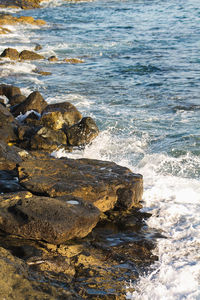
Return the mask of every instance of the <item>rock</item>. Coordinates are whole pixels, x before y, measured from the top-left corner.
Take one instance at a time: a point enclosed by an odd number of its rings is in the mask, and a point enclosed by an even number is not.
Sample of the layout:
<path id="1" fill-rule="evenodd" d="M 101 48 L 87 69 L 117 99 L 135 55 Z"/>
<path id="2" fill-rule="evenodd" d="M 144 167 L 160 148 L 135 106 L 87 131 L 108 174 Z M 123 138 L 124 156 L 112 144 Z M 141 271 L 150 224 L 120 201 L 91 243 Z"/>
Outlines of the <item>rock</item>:
<path id="1" fill-rule="evenodd" d="M 0 86 L 0 95 L 5 95 L 9 100 L 16 95 L 21 95 L 21 92 L 19 88 L 15 86 L 2 84 Z"/>
<path id="2" fill-rule="evenodd" d="M 24 119 L 24 123 L 30 126 L 41 127 L 40 116 L 40 114 L 35 111 L 31 111 L 33 112 L 30 112 L 26 118 Z"/>
<path id="3" fill-rule="evenodd" d="M 52 56 L 48 58 L 48 61 L 54 62 L 58 61 L 58 58 L 56 56 Z"/>
<path id="4" fill-rule="evenodd" d="M 26 99 L 26 100 L 21 103 L 13 108 L 12 112 L 14 116 L 18 116 L 20 113 L 24 114 L 28 111 L 33 110 L 38 111 L 36 112 L 40 113 L 46 108 L 47 104 L 47 102 L 46 102 L 38 91 L 34 91 L 36 92 L 32 92 Z"/>
<path id="5" fill-rule="evenodd" d="M 10 96 L 9 104 L 12 106 L 16 105 L 23 102 L 26 98 L 26 96 L 19 94 L 17 94 L 15 95 L 11 97 Z"/>
<path id="6" fill-rule="evenodd" d="M 38 51 L 42 49 L 42 46 L 39 44 L 36 44 L 35 47 L 35 49 L 33 50 Z"/>
<path id="7" fill-rule="evenodd" d="M 143 188 L 143 184 L 142 175 L 132 173 L 129 169 L 119 166 L 115 163 L 95 160 L 83 159 L 74 160 L 65 158 L 61 159 L 46 158 L 46 159 L 38 158 L 35 160 L 27 160 L 19 164 L 18 171 L 20 184 L 33 193 L 54 197 L 70 195 L 76 197 L 80 197 L 86 201 L 95 205 L 100 211 L 104 212 L 112 209 L 115 207 L 121 210 L 126 210 L 132 207 L 141 207 L 140 202 L 142 198 Z"/>
<path id="8" fill-rule="evenodd" d="M 62 113 L 62 116 L 67 126 L 71 126 L 77 123 L 81 120 L 82 116 L 80 112 L 77 110 L 75 106 L 68 102 L 64 102 L 60 103 L 50 104 L 44 109 L 43 114 L 45 113 L 54 112 L 58 111 Z"/>
<path id="9" fill-rule="evenodd" d="M 22 60 L 37 60 L 44 59 L 45 57 L 41 55 L 39 55 L 39 54 L 32 51 L 27 50 L 23 50 L 19 55 L 19 59 Z"/>
<path id="10" fill-rule="evenodd" d="M 84 60 L 83 60 L 76 58 L 65 58 L 63 61 L 67 63 L 72 64 L 84 63 Z"/>
<path id="11" fill-rule="evenodd" d="M 4 7 L 5 8 L 10 7 L 15 8 L 19 8 L 19 7 L 23 9 L 27 9 L 38 8 L 40 7 L 39 2 L 40 4 L 41 0 L 0 0 L 0 7 Z"/>
<path id="12" fill-rule="evenodd" d="M 6 142 L 12 142 L 17 140 L 16 132 L 18 124 L 18 123 L 14 118 L 13 116 L 4 105 L 0 104 L 0 139 Z"/>
<path id="13" fill-rule="evenodd" d="M 36 150 L 41 150 L 50 151 L 50 152 L 57 149 L 61 146 L 63 146 L 67 144 L 67 141 L 65 133 L 61 130 L 52 130 L 48 128 L 44 127 L 41 127 L 37 132 L 31 139 L 30 144 L 31 149 Z"/>
<path id="14" fill-rule="evenodd" d="M 95 226 L 99 219 L 100 214 L 98 209 L 91 204 L 85 202 L 78 198 L 70 197 L 65 197 L 60 199 L 45 197 L 35 196 L 28 192 L 20 192 L 16 193 L 9 193 L 0 195 L 0 228 L 5 232 L 19 236 L 27 239 L 44 240 L 53 244 L 58 244 L 66 242 L 68 240 L 79 237 L 80 238 L 85 237 Z"/>
<path id="15" fill-rule="evenodd" d="M 52 284 L 44 282 L 38 273 L 36 277 L 32 277 L 33 273 L 24 261 L 19 258 L 14 256 L 7 250 L 1 247 L 0 248 L 0 270 L 1 268 L 0 277 L 0 297 L 5 300 L 16 299 L 22 300 L 26 299 L 33 300 L 44 300 L 67 299 L 71 300 L 76 299 L 80 299 L 75 292 L 71 291 L 67 291 L 62 288 L 56 287 Z"/>
<path id="16" fill-rule="evenodd" d="M 57 130 L 62 128 L 65 122 L 63 118 L 62 113 L 59 111 L 54 111 L 56 112 L 51 112 L 43 114 L 40 121 L 42 125 L 53 130 Z"/>
<path id="17" fill-rule="evenodd" d="M 33 17 L 29 16 L 22 16 L 18 18 L 17 17 L 17 22 L 22 23 L 29 24 L 38 25 L 42 26 L 40 25 L 44 25 L 47 23 L 43 20 L 39 19 L 35 20 Z"/>
<path id="18" fill-rule="evenodd" d="M 36 68 L 36 69 L 33 70 L 33 72 L 43 76 L 47 76 L 53 74 L 51 72 L 45 71 L 40 70 Z"/>
<path id="19" fill-rule="evenodd" d="M 32 17 L 30 16 L 26 16 L 14 17 L 13 15 L 9 14 L 0 14 L 0 25 L 15 25 L 20 23 L 27 24 L 36 25 L 41 26 L 46 24 L 47 23 L 43 20 L 39 20 L 41 19 L 36 20 Z M 1 4 L 0 6 L 1 8 Z"/>
<path id="20" fill-rule="evenodd" d="M 6 58 L 8 58 L 12 60 L 18 60 L 19 58 L 19 52 L 15 49 L 11 48 L 7 48 L 2 52 L 1 57 Z"/>
<path id="21" fill-rule="evenodd" d="M 6 34 L 11 33 L 11 30 L 8 29 L 4 27 L 0 27 L 0 36 L 2 34 Z"/>
<path id="22" fill-rule="evenodd" d="M 66 133 L 69 145 L 74 146 L 83 146 L 89 143 L 98 135 L 99 131 L 99 130 L 93 119 L 90 117 L 84 117 L 79 123 L 72 126 L 73 127 L 67 128 L 65 129 L 65 133 Z"/>
<path id="23" fill-rule="evenodd" d="M 24 190 L 24 188 L 23 187 L 19 185 L 18 180 L 16 176 L 17 176 L 16 171 L 2 170 L 0 170 L 0 193 L 4 193 L 13 192 Z"/>
<path id="24" fill-rule="evenodd" d="M 21 162 L 22 160 L 20 156 L 14 147 L 9 146 L 9 145 L 2 140 L 0 140 L 0 170 L 11 170 L 15 168 L 17 163 Z"/>

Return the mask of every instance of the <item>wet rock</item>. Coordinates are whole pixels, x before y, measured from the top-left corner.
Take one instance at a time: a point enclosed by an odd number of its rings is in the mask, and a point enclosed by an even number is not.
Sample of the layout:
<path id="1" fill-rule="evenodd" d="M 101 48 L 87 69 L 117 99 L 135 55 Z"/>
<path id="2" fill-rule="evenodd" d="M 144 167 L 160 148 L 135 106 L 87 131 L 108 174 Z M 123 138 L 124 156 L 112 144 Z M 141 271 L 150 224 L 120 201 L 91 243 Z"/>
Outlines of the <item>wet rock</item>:
<path id="1" fill-rule="evenodd" d="M 24 188 L 23 187 L 19 185 L 16 173 L 16 171 L 10 171 L 0 170 L 0 193 L 4 193 L 15 192 L 24 190 Z"/>
<path id="2" fill-rule="evenodd" d="M 70 64 L 75 64 L 84 63 L 84 60 L 83 60 L 76 58 L 65 58 L 63 61 Z"/>
<path id="3" fill-rule="evenodd" d="M 12 106 L 16 105 L 23 102 L 26 98 L 26 96 L 19 94 L 17 94 L 15 95 L 11 97 L 10 96 L 9 104 Z"/>
<path id="4" fill-rule="evenodd" d="M 33 71 L 33 72 L 43 76 L 47 76 L 53 74 L 51 72 L 39 70 L 40 69 L 36 69 L 34 70 Z"/>
<path id="5" fill-rule="evenodd" d="M 48 105 L 44 110 L 43 113 L 54 112 L 58 111 L 62 113 L 62 116 L 66 124 L 66 126 L 71 126 L 77 123 L 81 120 L 82 117 L 81 113 L 77 110 L 75 106 L 68 102 L 63 102 L 61 103 L 57 103 Z"/>
<path id="6" fill-rule="evenodd" d="M 19 58 L 19 52 L 15 49 L 11 48 L 7 48 L 2 52 L 1 57 L 6 58 L 8 58 L 12 60 L 18 60 Z"/>
<path id="7" fill-rule="evenodd" d="M 38 111 L 36 112 L 40 113 L 44 110 L 47 105 L 47 103 L 43 98 L 41 94 L 37 91 L 33 92 L 27 97 L 25 101 L 24 101 L 18 105 L 14 107 L 13 106 L 12 112 L 14 116 L 18 116 L 20 113 L 24 114 L 28 111 L 33 110 Z"/>
<path id="8" fill-rule="evenodd" d="M 59 59 L 55 56 L 52 56 L 48 58 L 48 61 L 53 62 L 59 61 L 57 60 Z"/>
<path id="9" fill-rule="evenodd" d="M 21 162 L 22 161 L 21 157 L 18 153 L 15 148 L 10 146 L 2 140 L 0 142 L 0 170 L 11 170 L 15 168 L 17 163 Z"/>
<path id="10" fill-rule="evenodd" d="M 16 95 L 21 95 L 21 92 L 19 88 L 15 86 L 2 84 L 0 86 L 0 95 L 5 95 L 9 100 Z"/>
<path id="11" fill-rule="evenodd" d="M 23 9 L 27 9 L 38 8 L 40 7 L 39 2 L 40 4 L 41 0 L 0 0 L 0 7 L 10 7 L 15 8 L 19 7 Z"/>
<path id="12" fill-rule="evenodd" d="M 37 60 L 44 59 L 44 56 L 41 55 L 32 51 L 27 50 L 23 50 L 19 55 L 19 59 L 22 60 Z"/>
<path id="13" fill-rule="evenodd" d="M 52 151 L 57 149 L 62 145 L 67 145 L 67 139 L 65 133 L 61 130 L 51 130 L 50 128 L 42 127 L 37 132 L 31 139 L 30 145 L 31 149 L 37 150 L 41 150 Z"/>
<path id="14" fill-rule="evenodd" d="M 63 289 L 44 282 L 39 274 L 34 278 L 34 274 L 30 270 L 28 266 L 21 259 L 14 256 L 7 250 L 1 247 L 0 248 L 0 270 L 1 268 L 0 277 L 0 292 L 1 298 L 6 300 L 13 299 L 45 300 L 66 299 L 72 300 L 73 299 L 80 299 L 75 292 L 71 291 L 67 291 Z"/>
<path id="15" fill-rule="evenodd" d="M 53 130 L 57 130 L 62 128 L 65 122 L 63 118 L 62 113 L 59 111 L 54 111 L 56 112 L 51 112 L 44 114 L 43 115 L 41 118 L 41 124 L 44 126 Z"/>
<path id="16" fill-rule="evenodd" d="M 0 25 L 0 36 L 2 34 L 6 34 L 11 33 L 11 30 L 7 29 L 8 28 L 2 27 Z"/>
<path id="17" fill-rule="evenodd" d="M 89 143 L 98 135 L 99 131 L 99 130 L 96 124 L 92 118 L 90 117 L 84 117 L 79 123 L 72 126 L 73 127 L 67 128 L 65 129 L 65 133 L 66 133 L 69 145 L 74 146 L 80 146 L 85 145 Z"/>
<path id="18" fill-rule="evenodd" d="M 33 49 L 36 51 L 38 51 L 42 49 L 42 46 L 40 44 L 36 44 L 35 48 Z"/>
<path id="19" fill-rule="evenodd" d="M 20 184 L 24 186 L 27 189 L 34 193 L 46 195 L 54 197 L 70 195 L 80 197 L 86 201 L 92 203 L 103 212 L 113 209 L 115 207 L 119 207 L 120 210 L 126 210 L 132 207 L 141 207 L 140 201 L 141 201 L 143 190 L 143 181 L 141 175 L 132 173 L 129 169 L 119 166 L 114 163 L 96 160 L 82 159 L 75 160 L 71 159 L 52 159 L 38 159 L 36 160 L 28 160 L 20 163 L 18 168 Z M 128 201 L 124 201 L 123 192 L 129 197 Z M 117 193 L 120 189 L 121 193 Z"/>
<path id="20" fill-rule="evenodd" d="M 42 240 L 55 244 L 63 243 L 71 239 L 79 237 L 81 238 L 87 235 L 95 226 L 99 219 L 99 210 L 92 205 L 78 198 L 70 197 L 65 197 L 61 199 L 37 196 L 32 195 L 30 192 L 20 192 L 16 193 L 9 193 L 0 195 L 0 208 L 1 206 L 0 215 L 0 228 L 5 232 L 23 237 L 27 239 Z"/>
<path id="21" fill-rule="evenodd" d="M 0 14 L 0 25 L 15 25 L 20 23 L 27 24 L 36 25 L 41 26 L 46 24 L 47 23 L 43 20 L 39 20 L 41 19 L 36 20 L 32 17 L 30 16 L 26 16 L 14 17 L 13 15 L 9 14 Z M 0 6 L 1 8 L 1 4 Z"/>
<path id="22" fill-rule="evenodd" d="M 14 118 L 13 116 L 4 105 L 0 104 L 0 139 L 8 143 L 8 142 L 12 142 L 17 140 L 16 130 L 17 130 L 18 123 Z"/>

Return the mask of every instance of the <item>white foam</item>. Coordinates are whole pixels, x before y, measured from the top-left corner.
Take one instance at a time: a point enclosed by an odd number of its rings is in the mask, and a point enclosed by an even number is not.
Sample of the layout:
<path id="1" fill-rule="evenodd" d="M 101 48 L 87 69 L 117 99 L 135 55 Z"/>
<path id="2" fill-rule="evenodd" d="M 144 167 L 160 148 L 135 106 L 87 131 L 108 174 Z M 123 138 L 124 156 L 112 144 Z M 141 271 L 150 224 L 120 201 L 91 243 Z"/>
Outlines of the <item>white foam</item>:
<path id="1" fill-rule="evenodd" d="M 79 202 L 75 200 L 70 200 L 66 202 L 69 204 L 75 205 L 79 205 Z"/>

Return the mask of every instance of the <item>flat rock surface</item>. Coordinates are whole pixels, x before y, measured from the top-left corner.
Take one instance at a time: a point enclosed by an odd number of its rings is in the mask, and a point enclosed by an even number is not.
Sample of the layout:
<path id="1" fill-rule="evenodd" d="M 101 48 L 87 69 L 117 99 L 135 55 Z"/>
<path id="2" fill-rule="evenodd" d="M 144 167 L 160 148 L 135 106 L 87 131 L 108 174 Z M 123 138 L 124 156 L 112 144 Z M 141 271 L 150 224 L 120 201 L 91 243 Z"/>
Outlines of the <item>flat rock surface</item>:
<path id="1" fill-rule="evenodd" d="M 87 235 L 91 231 L 98 221 L 100 213 L 98 209 L 92 205 L 79 199 L 72 197 L 64 197 L 59 199 L 32 195 L 30 192 L 25 192 L 21 192 L 4 194 L 0 195 L 0 229 L 7 233 L 16 235 L 27 239 L 42 240 L 55 244 L 63 243 L 70 239 L 79 237 L 81 238 Z"/>
<path id="2" fill-rule="evenodd" d="M 142 175 L 132 173 L 128 168 L 122 167 L 112 162 L 86 159 L 76 159 L 78 160 L 64 158 L 62 159 L 56 159 L 52 158 L 44 159 L 39 159 L 35 160 L 27 160 L 19 164 L 18 171 L 19 180 L 20 184 L 33 193 L 54 197 L 70 195 L 76 197 L 80 197 L 84 200 L 95 205 L 100 210 L 104 212 L 117 207 L 122 210 L 126 210 L 132 207 L 141 207 L 140 201 L 141 201 L 143 190 L 143 182 Z"/>

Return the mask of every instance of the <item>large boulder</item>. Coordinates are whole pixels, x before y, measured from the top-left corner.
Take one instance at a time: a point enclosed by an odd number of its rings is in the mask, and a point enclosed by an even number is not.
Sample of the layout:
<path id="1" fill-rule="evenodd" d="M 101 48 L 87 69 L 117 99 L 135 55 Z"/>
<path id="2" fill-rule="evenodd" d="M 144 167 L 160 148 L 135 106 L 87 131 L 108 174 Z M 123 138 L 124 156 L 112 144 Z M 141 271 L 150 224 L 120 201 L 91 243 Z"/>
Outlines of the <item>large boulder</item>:
<path id="1" fill-rule="evenodd" d="M 62 159 L 55 159 L 51 158 L 43 159 L 38 158 L 34 160 L 27 160 L 19 164 L 18 170 L 19 182 L 28 190 L 35 194 L 46 195 L 52 197 L 54 197 L 70 195 L 74 197 L 80 197 L 86 201 L 93 204 L 103 212 L 113 209 L 114 207 L 121 210 L 126 210 L 132 207 L 141 207 L 140 201 L 141 201 L 143 190 L 143 182 L 142 175 L 132 173 L 129 169 L 120 166 L 112 162 L 84 159 L 79 159 L 77 160 L 64 158 Z"/>
<path id="2" fill-rule="evenodd" d="M 65 133 L 61 130 L 52 130 L 49 128 L 44 127 L 40 128 L 34 136 L 32 136 L 30 144 L 31 149 L 37 150 L 41 150 L 52 151 L 56 149 L 60 146 L 63 145 L 67 145 L 67 139 Z"/>
<path id="3" fill-rule="evenodd" d="M 60 103 L 50 104 L 44 109 L 43 114 L 51 112 L 56 112 L 58 111 L 62 113 L 62 116 L 67 126 L 69 127 L 77 123 L 81 120 L 82 116 L 80 112 L 77 110 L 75 106 L 68 102 L 64 102 Z"/>
<path id="4" fill-rule="evenodd" d="M 32 51 L 27 50 L 23 50 L 19 55 L 19 59 L 22 60 L 37 60 L 44 59 L 44 56 L 41 55 Z"/>
<path id="5" fill-rule="evenodd" d="M 14 107 L 13 106 L 12 112 L 14 116 L 18 116 L 20 113 L 24 114 L 28 111 L 33 110 L 38 111 L 36 112 L 41 113 L 45 108 L 47 106 L 47 102 L 44 100 L 42 96 L 38 91 L 33 91 L 26 99 L 26 100 L 19 104 Z"/>
<path id="6" fill-rule="evenodd" d="M 17 130 L 18 123 L 14 118 L 13 116 L 4 105 L 0 104 L 0 139 L 8 143 L 8 142 L 12 142 L 17 140 L 16 130 Z"/>
<path id="7" fill-rule="evenodd" d="M 19 58 L 19 53 L 16 49 L 10 48 L 6 48 L 2 53 L 0 56 L 4 58 L 8 58 L 12 60 L 18 60 Z"/>
<path id="8" fill-rule="evenodd" d="M 20 94 L 16 94 L 16 95 L 10 97 L 9 102 L 10 105 L 13 106 L 23 102 L 24 100 L 25 102 L 26 96 Z"/>
<path id="9" fill-rule="evenodd" d="M 84 117 L 79 123 L 72 126 L 72 127 L 64 129 L 67 136 L 68 144 L 71 146 L 83 146 L 89 143 L 98 135 L 99 131 L 99 130 L 94 120 L 90 117 Z"/>
<path id="10" fill-rule="evenodd" d="M 0 170 L 6 170 L 13 169 L 17 166 L 15 165 L 23 160 L 22 159 L 18 152 L 17 152 L 15 147 L 12 147 L 10 146 L 5 142 L 1 140 L 0 143 Z"/>
<path id="11" fill-rule="evenodd" d="M 20 236 L 27 239 L 42 240 L 55 244 L 63 243 L 71 239 L 79 237 L 80 238 L 85 237 L 94 227 L 98 222 L 100 214 L 99 210 L 92 205 L 78 198 L 70 197 L 64 197 L 60 199 L 45 197 L 35 196 L 28 192 L 20 192 L 16 193 L 9 193 L 0 195 L 0 229 L 8 233 Z"/>
<path id="12" fill-rule="evenodd" d="M 64 119 L 63 118 L 62 113 L 59 111 L 53 111 L 55 112 L 50 112 L 43 114 L 43 115 L 40 121 L 42 125 L 53 130 L 57 130 L 62 128 L 65 123 Z"/>
<path id="13" fill-rule="evenodd" d="M 0 87 L 0 95 L 5 95 L 9 100 L 13 97 L 17 95 L 21 95 L 21 92 L 19 88 L 15 86 L 3 84 L 1 84 Z"/>

